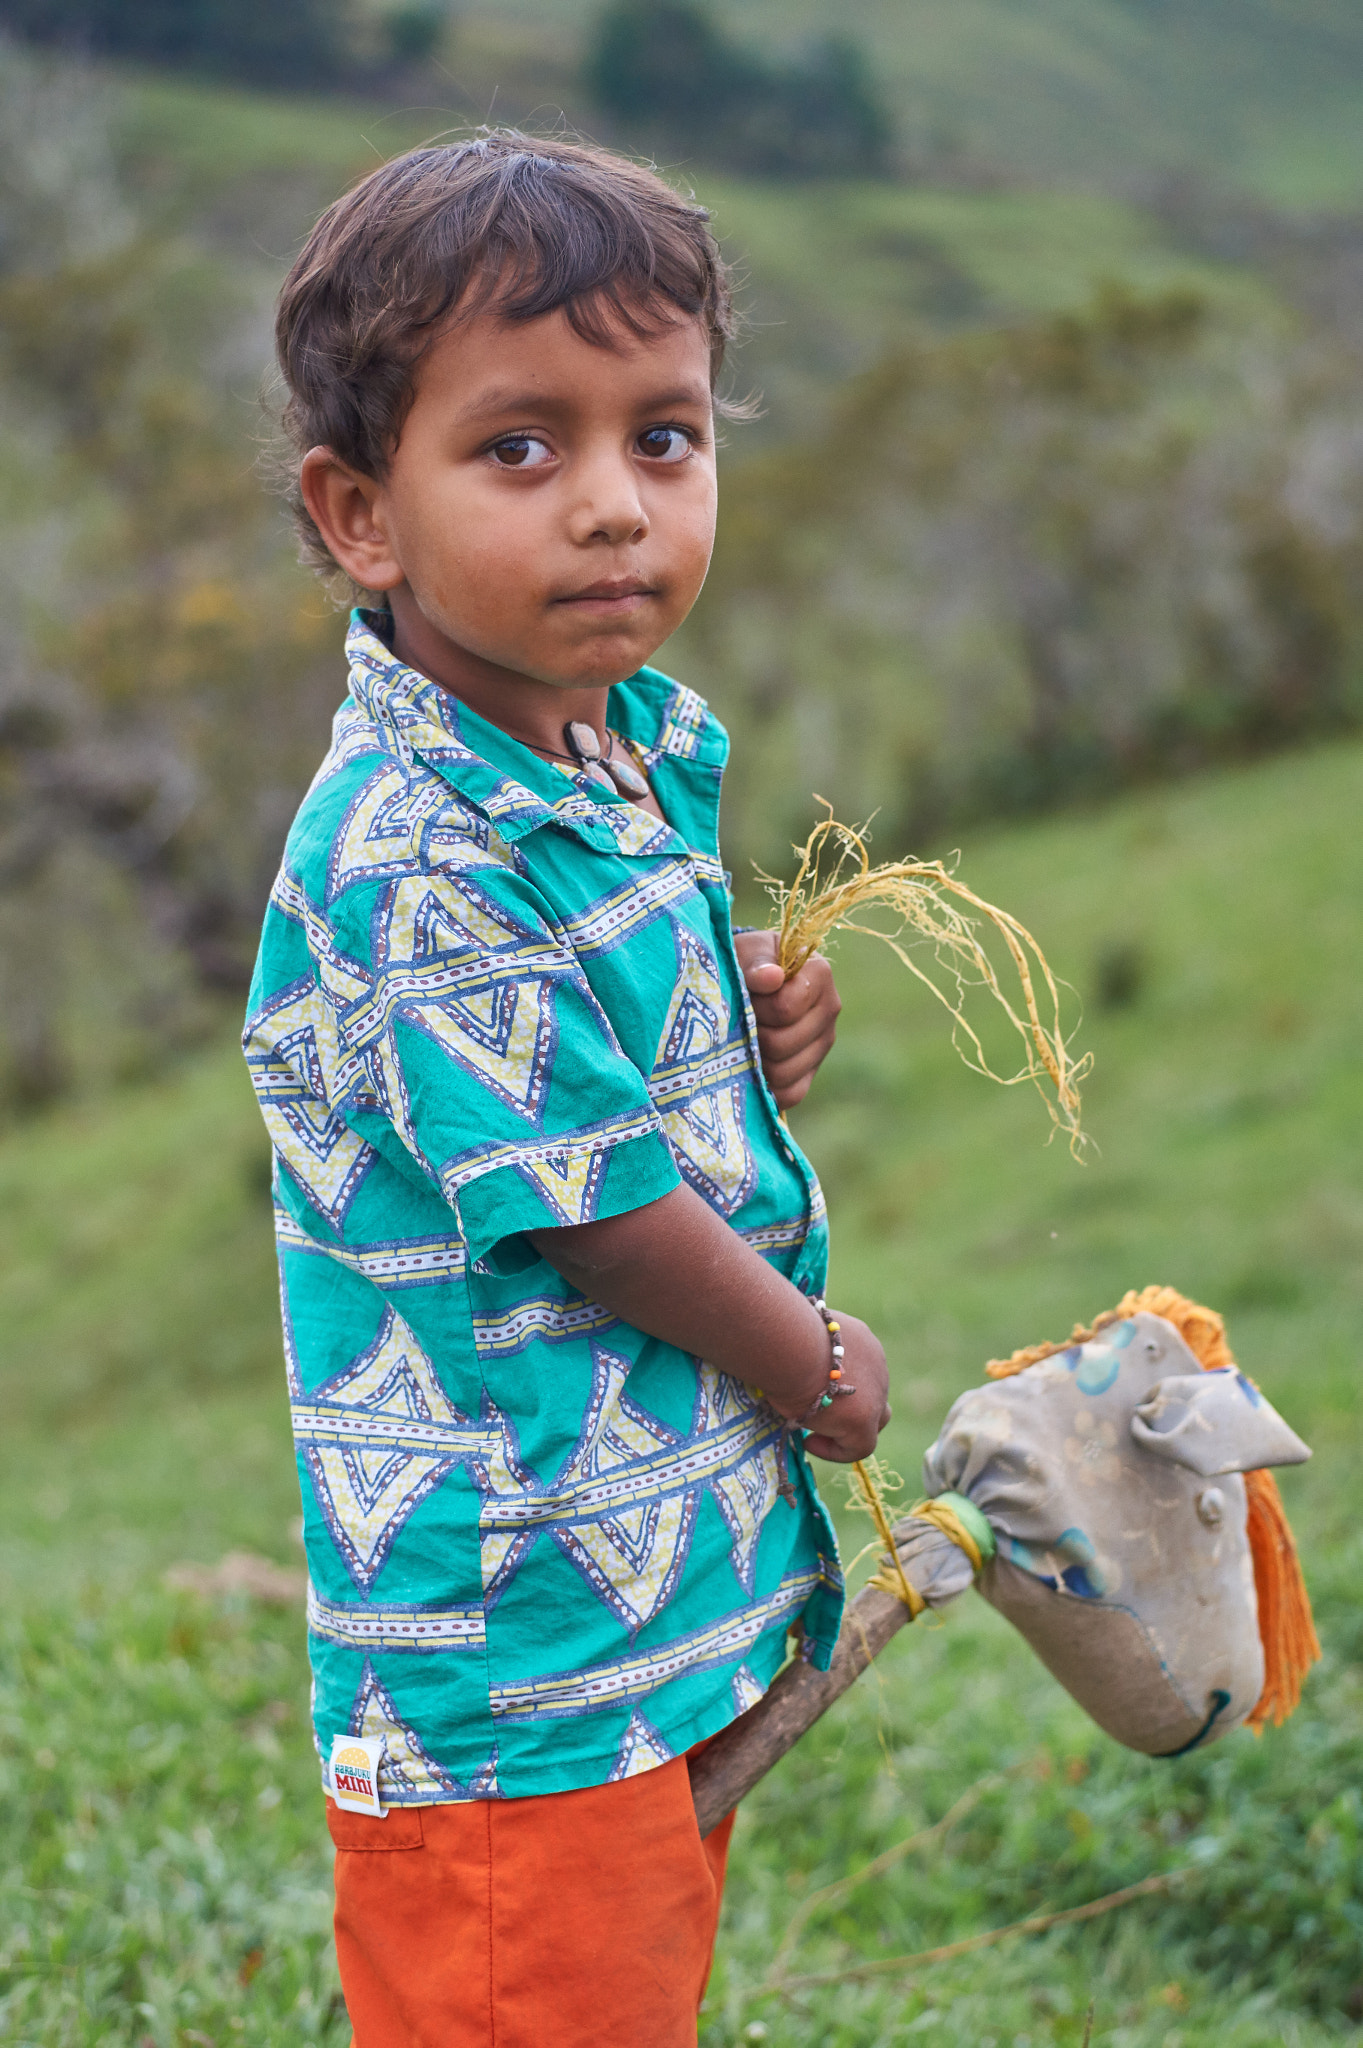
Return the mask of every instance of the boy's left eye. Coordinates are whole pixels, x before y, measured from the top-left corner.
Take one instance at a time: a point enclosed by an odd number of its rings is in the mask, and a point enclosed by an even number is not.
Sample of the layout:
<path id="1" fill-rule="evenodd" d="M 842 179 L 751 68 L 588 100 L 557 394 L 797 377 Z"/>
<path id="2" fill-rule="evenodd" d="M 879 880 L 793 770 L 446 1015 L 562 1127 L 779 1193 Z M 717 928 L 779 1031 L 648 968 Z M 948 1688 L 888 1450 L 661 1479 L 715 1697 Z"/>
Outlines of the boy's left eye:
<path id="1" fill-rule="evenodd" d="M 690 454 L 692 445 L 690 438 L 680 427 L 656 426 L 645 430 L 637 437 L 636 445 L 640 453 L 654 460 L 671 463 L 679 462 Z"/>

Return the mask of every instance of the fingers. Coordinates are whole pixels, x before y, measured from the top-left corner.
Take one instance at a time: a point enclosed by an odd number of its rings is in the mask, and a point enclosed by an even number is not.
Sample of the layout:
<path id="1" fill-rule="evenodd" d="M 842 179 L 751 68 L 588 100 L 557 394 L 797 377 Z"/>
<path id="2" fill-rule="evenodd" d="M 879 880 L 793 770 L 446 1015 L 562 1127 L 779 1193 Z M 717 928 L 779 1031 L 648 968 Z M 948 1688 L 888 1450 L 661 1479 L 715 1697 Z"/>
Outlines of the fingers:
<path id="1" fill-rule="evenodd" d="M 774 1068 L 787 1066 L 792 1060 L 805 1058 L 816 1045 L 827 1049 L 836 1038 L 836 1020 L 831 1017 L 815 1014 L 784 1030 L 769 1031 L 759 1028 L 759 1045 L 764 1069 L 770 1078 Z"/>
<path id="2" fill-rule="evenodd" d="M 865 1453 L 846 1449 L 834 1439 L 819 1433 L 811 1433 L 804 1438 L 804 1447 L 807 1454 L 829 1462 L 852 1463 Z"/>
<path id="3" fill-rule="evenodd" d="M 815 1072 L 833 1045 L 841 1006 L 828 962 L 815 955 L 794 975 L 786 979 L 776 958 L 778 938 L 774 931 L 736 933 L 735 945 L 753 1007 L 763 1072 L 780 1108 L 789 1109 L 805 1099 Z"/>
<path id="4" fill-rule="evenodd" d="M 778 934 L 775 930 L 740 931 L 734 934 L 734 947 L 745 978 L 752 969 L 777 967 Z M 771 986 L 779 986 L 785 977 L 778 969 L 779 979 Z"/>
<path id="5" fill-rule="evenodd" d="M 745 970 L 744 977 L 749 993 L 753 998 L 755 1009 L 783 989 L 785 982 L 785 976 L 778 963 L 773 961 L 760 963 Z"/>
<path id="6" fill-rule="evenodd" d="M 870 1456 L 874 1451 L 880 1435 L 889 1419 L 889 1411 L 886 1407 L 879 1422 L 873 1427 L 865 1425 L 848 1435 L 833 1436 L 820 1432 L 813 1432 L 804 1438 L 804 1445 L 807 1453 L 831 1462 L 852 1463 Z"/>
<path id="7" fill-rule="evenodd" d="M 745 978 L 754 1000 L 754 1009 L 760 1029 L 778 1030 L 795 1026 L 813 1014 L 836 1018 L 841 1007 L 829 963 L 816 954 L 796 974 L 779 982 L 768 982 L 775 963 L 754 963 L 750 970 L 745 966 Z M 763 986 L 755 986 L 759 978 Z"/>
<path id="8" fill-rule="evenodd" d="M 834 1044 L 839 1003 L 829 975 L 819 975 L 795 993 L 808 1004 L 791 1023 L 780 1023 L 773 1014 L 788 1001 L 794 984 L 787 984 L 777 996 L 753 999 L 763 1071 L 780 1107 L 787 1108 L 803 1099 L 817 1069 Z"/>
<path id="9" fill-rule="evenodd" d="M 760 960 L 774 960 L 778 957 L 779 933 L 775 928 L 736 930 L 734 936 L 735 950 L 744 969 Z"/>
<path id="10" fill-rule="evenodd" d="M 836 1034 L 832 1027 L 801 1051 L 784 1060 L 772 1060 L 763 1048 L 763 1071 L 779 1106 L 784 1109 L 796 1105 L 807 1094 L 817 1069 L 833 1045 Z"/>

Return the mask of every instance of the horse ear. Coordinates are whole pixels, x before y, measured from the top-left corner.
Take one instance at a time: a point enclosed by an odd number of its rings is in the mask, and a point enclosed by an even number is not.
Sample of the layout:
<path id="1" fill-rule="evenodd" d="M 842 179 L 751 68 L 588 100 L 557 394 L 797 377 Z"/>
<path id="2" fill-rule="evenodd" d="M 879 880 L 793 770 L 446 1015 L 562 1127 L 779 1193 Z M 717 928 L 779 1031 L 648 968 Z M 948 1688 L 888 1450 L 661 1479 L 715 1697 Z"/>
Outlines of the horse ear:
<path id="1" fill-rule="evenodd" d="M 1134 1410 L 1130 1425 L 1132 1437 L 1145 1451 L 1207 1477 L 1306 1462 L 1312 1452 L 1254 1386 L 1232 1366 L 1162 1378 Z"/>

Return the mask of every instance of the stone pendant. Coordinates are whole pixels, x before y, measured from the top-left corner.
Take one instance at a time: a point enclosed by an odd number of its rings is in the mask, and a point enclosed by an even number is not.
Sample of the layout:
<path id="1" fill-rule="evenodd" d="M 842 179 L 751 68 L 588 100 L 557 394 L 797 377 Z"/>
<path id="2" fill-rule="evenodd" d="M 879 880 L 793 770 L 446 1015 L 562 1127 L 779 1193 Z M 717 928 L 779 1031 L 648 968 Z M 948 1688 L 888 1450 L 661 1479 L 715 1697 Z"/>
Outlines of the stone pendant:
<path id="1" fill-rule="evenodd" d="M 594 728 L 585 722 L 573 720 L 567 723 L 563 730 L 565 745 L 572 756 L 594 782 L 636 799 L 648 795 L 648 782 L 628 756 L 604 758 L 600 739 Z"/>
<path id="2" fill-rule="evenodd" d="M 602 754 L 602 747 L 596 731 L 587 722 L 574 720 L 567 723 L 563 729 L 564 742 L 571 755 L 582 764 L 599 761 Z"/>
<path id="3" fill-rule="evenodd" d="M 611 755 L 605 764 L 616 785 L 623 793 L 632 798 L 643 798 L 649 793 L 646 779 L 628 755 Z"/>

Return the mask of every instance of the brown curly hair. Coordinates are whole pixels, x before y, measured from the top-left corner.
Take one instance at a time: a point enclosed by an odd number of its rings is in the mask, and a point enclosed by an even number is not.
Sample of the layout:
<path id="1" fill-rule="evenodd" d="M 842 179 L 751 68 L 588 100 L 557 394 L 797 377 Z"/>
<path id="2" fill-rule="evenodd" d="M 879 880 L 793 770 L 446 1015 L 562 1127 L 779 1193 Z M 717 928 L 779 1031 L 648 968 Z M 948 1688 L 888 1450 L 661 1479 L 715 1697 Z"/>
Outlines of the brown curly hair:
<path id="1" fill-rule="evenodd" d="M 337 568 L 297 491 L 298 465 L 305 451 L 322 444 L 360 474 L 382 478 L 412 401 L 419 361 L 450 318 L 490 309 L 509 321 L 527 321 L 561 308 L 581 338 L 606 347 L 621 326 L 641 337 L 656 334 L 679 317 L 700 319 L 709 340 L 712 385 L 736 327 L 730 277 L 702 207 L 680 196 L 652 170 L 603 150 L 498 128 L 465 142 L 418 147 L 368 175 L 324 211 L 285 281 L 277 305 L 275 345 L 286 394 L 281 421 L 290 449 L 284 480 L 304 559 L 332 578 Z"/>

